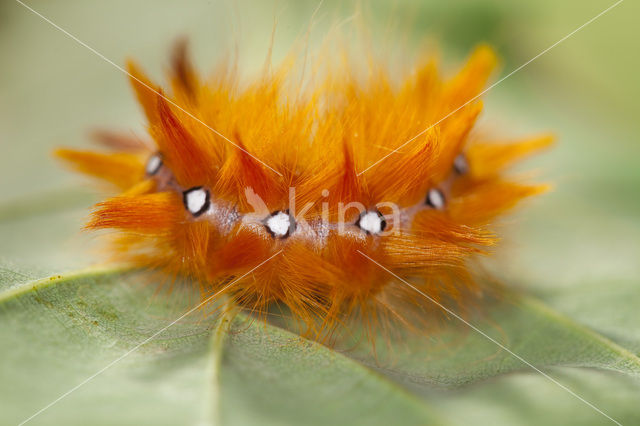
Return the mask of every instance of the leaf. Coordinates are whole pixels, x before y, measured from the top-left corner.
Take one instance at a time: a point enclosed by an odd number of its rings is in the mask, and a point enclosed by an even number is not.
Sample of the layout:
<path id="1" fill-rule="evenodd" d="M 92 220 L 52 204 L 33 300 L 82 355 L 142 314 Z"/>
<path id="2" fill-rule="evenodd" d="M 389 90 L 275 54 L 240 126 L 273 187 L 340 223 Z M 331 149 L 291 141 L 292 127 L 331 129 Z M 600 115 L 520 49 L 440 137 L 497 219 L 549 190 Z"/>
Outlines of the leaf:
<path id="1" fill-rule="evenodd" d="M 417 338 L 409 342 L 409 351 L 397 354 L 393 368 L 362 364 L 314 342 L 307 341 L 277 327 L 248 320 L 241 315 L 234 318 L 229 329 L 209 310 L 201 310 L 180 321 L 36 417 L 33 424 L 135 424 L 139 422 L 161 424 L 296 424 L 303 419 L 305 424 L 345 423 L 350 424 L 455 424 L 462 421 L 455 401 L 472 406 L 479 400 L 460 393 L 459 387 L 514 371 L 530 373 L 521 377 L 554 394 L 593 423 L 601 422 L 604 418 L 546 380 L 541 380 L 525 365 L 475 332 L 461 330 L 455 323 L 428 341 Z M 0 274 L 0 340 L 4 343 L 0 355 L 0 393 L 9 409 L 0 412 L 0 423 L 16 424 L 123 355 L 197 304 L 197 295 L 184 285 L 170 294 L 157 291 L 157 286 L 145 282 L 145 275 L 98 268 L 25 282 L 21 273 L 5 267 Z M 636 377 L 640 374 L 640 359 L 605 337 L 571 321 L 531 298 L 498 306 L 479 326 L 530 362 L 540 367 L 566 365 L 596 367 Z M 635 421 L 638 415 L 615 405 L 615 413 Z M 485 384 L 508 397 L 515 396 L 504 389 L 506 383 Z M 575 374 L 561 370 L 561 377 Z M 470 387 L 471 396 L 481 388 Z"/>
<path id="2" fill-rule="evenodd" d="M 534 298 L 522 296 L 491 306 L 485 319 L 476 318 L 469 321 L 484 333 L 534 366 L 558 366 L 589 367 L 616 371 L 640 378 L 640 359 L 633 353 L 601 335 L 555 312 Z M 395 347 L 395 367 L 386 371 L 407 383 L 445 387 L 465 385 L 513 371 L 531 371 L 531 367 L 485 336 L 459 323 L 457 319 L 451 318 L 448 327 L 432 336 L 427 345 L 419 338 L 413 338 L 408 342 L 404 354 Z"/>
<path id="3" fill-rule="evenodd" d="M 296 424 L 299 418 L 310 424 L 347 421 L 351 424 L 387 424 L 397 421 L 407 424 L 438 424 L 437 417 L 426 403 L 394 383 L 339 354 L 277 328 L 267 327 L 235 317 L 231 331 L 212 328 L 215 322 L 198 311 L 194 316 L 176 324 L 35 418 L 33 424 L 147 424 L 209 424 L 221 419 L 224 424 Z M 187 311 L 194 302 L 188 289 L 167 295 L 154 295 L 153 287 L 139 284 L 140 275 L 126 275 L 107 269 L 96 269 L 63 276 L 55 276 L 12 286 L 16 273 L 7 269 L 0 273 L 0 311 L 2 351 L 0 355 L 0 390 L 5 407 L 0 414 L 1 424 L 15 424 L 25 419 L 66 391 L 101 369 Z M 222 353 L 219 366 L 216 362 L 218 352 Z M 359 393 L 357 402 L 348 397 Z M 210 412 L 219 405 L 219 412 Z"/>

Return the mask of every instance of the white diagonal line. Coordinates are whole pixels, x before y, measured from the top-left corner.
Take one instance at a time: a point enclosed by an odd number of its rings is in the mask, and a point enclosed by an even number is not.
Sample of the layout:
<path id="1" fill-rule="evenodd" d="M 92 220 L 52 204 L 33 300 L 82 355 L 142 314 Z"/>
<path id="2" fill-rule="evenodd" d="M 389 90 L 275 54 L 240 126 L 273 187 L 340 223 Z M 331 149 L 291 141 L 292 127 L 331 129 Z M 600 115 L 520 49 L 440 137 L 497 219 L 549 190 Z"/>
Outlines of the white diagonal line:
<path id="1" fill-rule="evenodd" d="M 363 256 L 394 277 L 402 282 L 451 315 L 502 349 L 546 378 L 590 407 L 619 426 L 623 425 L 605 413 L 597 407 L 577 394 L 572 390 L 544 372 L 519 355 L 515 353 L 505 346 L 469 322 L 416 287 L 376 261 L 358 249 L 357 251 Z"/>
<path id="2" fill-rule="evenodd" d="M 21 422 L 18 426 L 22 426 L 78 389 L 138 349 L 149 342 L 172 326 L 204 305 L 226 290 L 234 284 L 254 271 L 281 253 L 283 251 L 280 250 L 235 280 L 225 286 L 213 295 L 208 297 L 194 307 L 187 311 L 175 320 L 138 344 L 119 357 L 114 360 L 101 369 L 70 389 L 48 404 L 26 419 Z"/>
<path id="3" fill-rule="evenodd" d="M 186 114 L 191 118 L 202 124 L 214 133 L 233 145 L 240 150 L 244 152 L 278 175 L 283 176 L 282 174 L 240 146 L 197 117 L 174 102 L 155 89 L 131 74 L 125 69 L 108 58 L 52 21 L 20 0 L 14 0 L 19 4 L 41 18 L 52 26 L 66 35 L 76 42 L 89 50 L 96 55 L 145 87 L 149 90 L 155 93 L 166 101 Z"/>
<path id="4" fill-rule="evenodd" d="M 362 171 L 357 174 L 359 176 L 372 168 L 390 156 L 396 153 L 405 146 L 421 136 L 448 118 L 498 85 L 504 81 L 563 42 L 593 22 L 623 2 L 625 0 L 619 0 L 601 12 L 544 50 L 509 73 L 463 104 L 440 119 L 435 123 L 420 132 L 372 164 Z"/>

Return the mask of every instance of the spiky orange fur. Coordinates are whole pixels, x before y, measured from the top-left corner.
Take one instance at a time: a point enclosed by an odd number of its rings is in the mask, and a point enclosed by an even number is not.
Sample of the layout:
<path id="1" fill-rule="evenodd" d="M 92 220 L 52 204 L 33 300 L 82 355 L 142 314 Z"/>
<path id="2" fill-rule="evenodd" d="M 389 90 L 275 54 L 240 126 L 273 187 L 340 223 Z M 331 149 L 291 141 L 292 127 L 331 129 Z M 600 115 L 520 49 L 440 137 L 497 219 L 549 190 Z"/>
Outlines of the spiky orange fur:
<path id="1" fill-rule="evenodd" d="M 315 337 L 356 315 L 370 328 L 391 318 L 406 322 L 402 304 L 433 311 L 427 300 L 403 287 L 389 284 L 395 279 L 367 257 L 412 282 L 435 300 L 459 300 L 476 287 L 468 263 L 475 255 L 484 253 L 496 240 L 489 227 L 496 217 L 524 197 L 539 193 L 544 187 L 513 182 L 504 177 L 504 169 L 514 161 L 549 144 L 548 136 L 508 144 L 474 141 L 470 136 L 483 105 L 477 100 L 465 104 L 481 92 L 496 62 L 491 49 L 479 46 L 456 77 L 441 79 L 434 61 L 425 62 L 399 86 L 377 62 L 372 62 L 367 78 L 359 78 L 349 65 L 327 67 L 326 73 L 302 87 L 290 88 L 294 73 L 288 65 L 243 87 L 231 67 L 203 80 L 189 63 L 182 43 L 173 57 L 170 92 L 163 92 L 132 62 L 128 64 L 132 85 L 148 121 L 149 134 L 180 187 L 206 186 L 215 199 L 226 201 L 242 214 L 253 212 L 244 191 L 250 187 L 272 211 L 289 209 L 289 187 L 295 187 L 297 204 L 315 203 L 305 214 L 307 221 L 322 217 L 322 203 L 328 203 L 329 221 L 338 220 L 338 202 L 359 202 L 369 209 L 381 202 L 391 202 L 403 208 L 421 203 L 428 190 L 450 177 L 453 159 L 465 149 L 470 168 L 468 173 L 453 180 L 445 210 L 420 210 L 407 226 L 390 235 L 357 237 L 330 232 L 323 244 L 300 238 L 277 239 L 237 221 L 226 231 L 189 215 L 178 194 L 169 191 L 157 192 L 154 182 L 144 177 L 144 161 L 152 152 L 133 139 L 101 136 L 110 148 L 128 152 L 102 154 L 60 149 L 57 153 L 81 171 L 104 179 L 129 192 L 98 204 L 87 227 L 91 229 L 112 228 L 120 231 L 116 250 L 122 258 L 140 266 L 160 268 L 172 275 L 183 274 L 198 281 L 206 297 L 282 249 L 282 253 L 232 285 L 225 292 L 240 305 L 263 313 L 271 303 L 285 304 Z M 429 127 L 459 107 L 458 111 L 425 132 Z M 358 214 L 353 210 L 346 220 L 353 222 Z"/>

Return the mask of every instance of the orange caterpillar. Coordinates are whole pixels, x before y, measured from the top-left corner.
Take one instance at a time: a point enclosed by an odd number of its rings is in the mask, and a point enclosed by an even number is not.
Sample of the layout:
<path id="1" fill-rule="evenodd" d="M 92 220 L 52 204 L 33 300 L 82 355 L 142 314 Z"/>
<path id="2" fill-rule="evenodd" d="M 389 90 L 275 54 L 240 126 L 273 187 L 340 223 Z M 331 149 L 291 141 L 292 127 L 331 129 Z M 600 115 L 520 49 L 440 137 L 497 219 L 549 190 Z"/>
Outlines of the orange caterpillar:
<path id="1" fill-rule="evenodd" d="M 509 181 L 502 171 L 516 160 L 551 143 L 548 136 L 511 143 L 482 142 L 469 137 L 482 107 L 478 97 L 497 61 L 488 47 L 479 47 L 455 77 L 443 80 L 433 60 L 426 62 L 400 84 L 395 84 L 385 69 L 372 59 L 366 77 L 358 77 L 346 58 L 339 66 L 316 67 L 313 77 L 303 83 L 290 66 L 284 66 L 247 85 L 241 85 L 234 67 L 224 67 L 205 80 L 191 67 L 182 43 L 174 54 L 168 91 L 151 82 L 133 62 L 127 64 L 133 87 L 146 116 L 153 144 L 105 133 L 98 138 L 111 150 L 103 153 L 62 149 L 56 153 L 81 171 L 110 182 L 125 192 L 97 204 L 87 227 L 91 229 L 115 228 L 114 254 L 136 266 L 161 269 L 171 276 L 184 275 L 199 283 L 204 298 L 221 291 L 241 307 L 263 313 L 272 305 L 285 305 L 313 337 L 319 338 L 355 317 L 374 333 L 377 325 L 395 321 L 409 323 L 409 312 L 422 314 L 439 309 L 393 277 L 390 272 L 406 279 L 434 300 L 460 304 L 465 296 L 479 291 L 469 262 L 497 241 L 489 225 L 499 215 L 525 197 L 541 192 L 545 187 Z"/>

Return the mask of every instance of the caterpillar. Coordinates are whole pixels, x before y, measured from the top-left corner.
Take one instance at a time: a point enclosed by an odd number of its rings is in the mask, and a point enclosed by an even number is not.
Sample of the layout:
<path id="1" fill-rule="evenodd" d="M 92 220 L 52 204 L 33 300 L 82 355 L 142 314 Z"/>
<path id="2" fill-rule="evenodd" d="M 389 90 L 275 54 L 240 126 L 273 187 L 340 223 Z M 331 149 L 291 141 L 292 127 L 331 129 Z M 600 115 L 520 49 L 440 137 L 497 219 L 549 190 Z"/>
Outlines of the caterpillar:
<path id="1" fill-rule="evenodd" d="M 60 149 L 55 153 L 79 171 L 105 181 L 122 192 L 96 205 L 86 226 L 89 230 L 114 229 L 110 243 L 114 258 L 138 267 L 159 270 L 169 276 L 184 276 L 199 286 L 203 299 L 219 292 L 236 305 L 255 313 L 265 313 L 274 305 L 286 307 L 308 335 L 319 340 L 351 321 L 359 321 L 371 332 L 392 322 L 411 323 L 438 308 L 393 278 L 403 277 L 432 299 L 464 307 L 465 299 L 483 291 L 473 269 L 474 260 L 489 253 L 498 240 L 494 227 L 496 219 L 522 199 L 545 191 L 546 185 L 525 183 L 508 175 L 508 166 L 549 145 L 553 138 L 547 135 L 513 141 L 486 140 L 473 133 L 483 106 L 479 98 L 497 63 L 496 54 L 487 46 L 478 46 L 455 76 L 443 77 L 434 58 L 421 61 L 402 79 L 393 78 L 383 61 L 368 56 L 366 72 L 361 74 L 345 52 L 332 52 L 330 61 L 319 60 L 311 76 L 302 82 L 290 60 L 274 70 L 268 67 L 255 80 L 243 82 L 235 64 L 223 62 L 209 78 L 200 75 L 190 61 L 185 43 L 179 43 L 173 53 L 166 89 L 155 84 L 133 60 L 126 63 L 131 85 L 146 117 L 148 134 L 144 139 L 108 132 L 96 134 L 103 151 Z"/>

